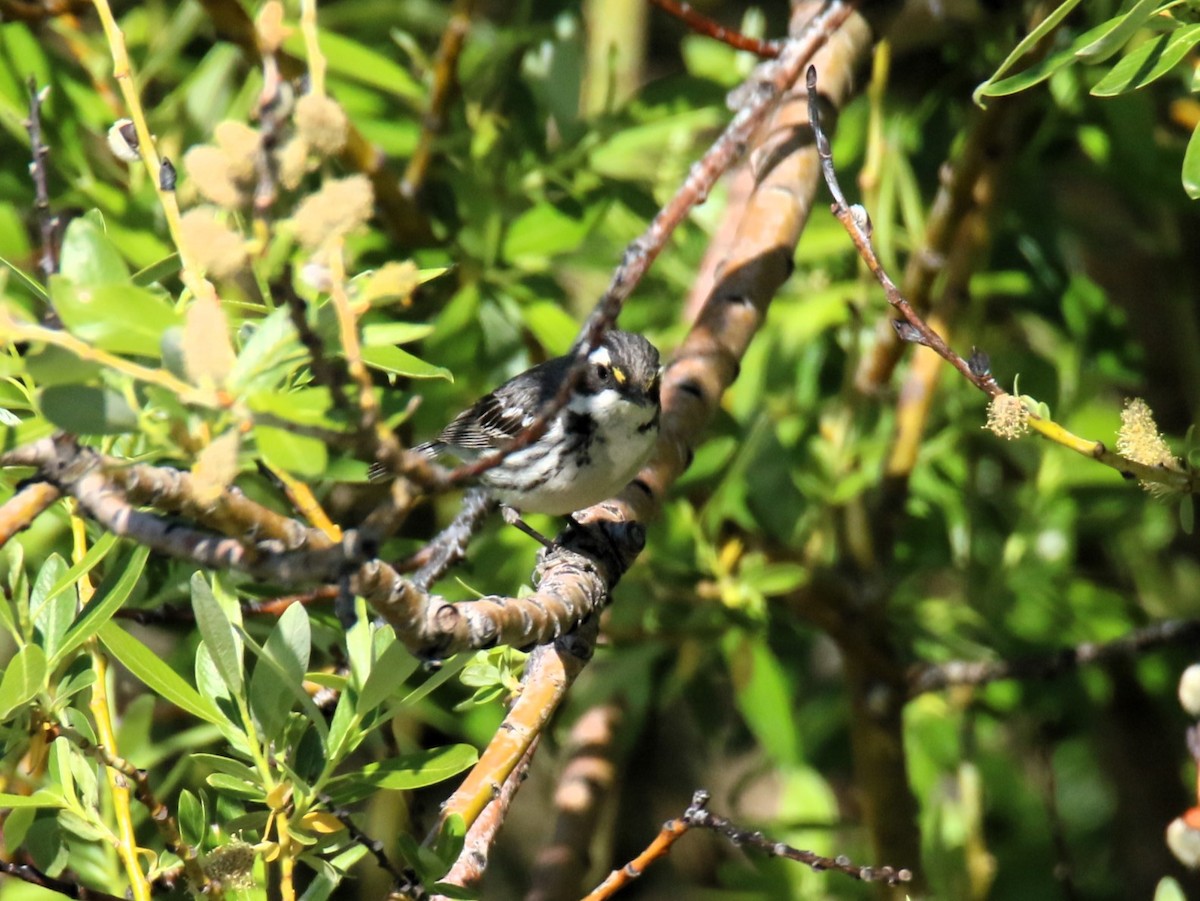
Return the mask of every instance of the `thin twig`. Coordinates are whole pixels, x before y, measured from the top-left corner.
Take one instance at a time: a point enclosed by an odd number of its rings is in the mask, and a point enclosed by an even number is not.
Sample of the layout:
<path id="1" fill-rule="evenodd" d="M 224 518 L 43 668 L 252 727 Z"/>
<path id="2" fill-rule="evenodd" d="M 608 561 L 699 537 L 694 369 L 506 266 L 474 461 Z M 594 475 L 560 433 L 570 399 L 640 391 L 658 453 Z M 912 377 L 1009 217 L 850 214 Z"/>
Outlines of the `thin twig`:
<path id="1" fill-rule="evenodd" d="M 38 260 L 38 266 L 44 282 L 48 283 L 51 276 L 58 271 L 57 232 L 58 220 L 50 211 L 47 162 L 50 149 L 44 144 L 41 117 L 41 108 L 49 94 L 49 86 L 38 89 L 36 79 L 31 76 L 28 81 L 29 114 L 24 123 L 30 137 L 32 158 L 29 167 L 35 190 L 35 212 L 38 222 L 41 244 Z"/>
<path id="2" fill-rule="evenodd" d="M 289 311 L 289 317 L 308 356 L 314 383 L 330 390 L 331 398 L 336 409 L 349 410 L 350 403 L 345 391 L 348 380 L 346 367 L 332 363 L 325 353 L 324 344 L 308 322 L 306 303 L 294 289 L 290 272 L 271 285 L 272 296 L 283 299 Z"/>
<path id="3" fill-rule="evenodd" d="M 604 901 L 642 875 L 647 867 L 665 856 L 675 842 L 691 829 L 703 828 L 717 832 L 739 848 L 751 847 L 771 857 L 781 857 L 803 863 L 817 871 L 829 870 L 839 872 L 865 882 L 878 882 L 893 886 L 912 881 L 911 870 L 888 867 L 855 866 L 845 855 L 831 858 L 775 841 L 758 832 L 744 829 L 727 819 L 712 814 L 707 808 L 710 793 L 700 789 L 694 795 L 691 804 L 681 817 L 666 822 L 650 845 L 633 860 L 611 873 L 600 885 L 585 897 L 582 901 Z"/>
<path id="4" fill-rule="evenodd" d="M 410 581 L 420 588 L 426 591 L 446 573 L 451 566 L 465 558 L 469 541 L 495 507 L 495 503 L 484 488 L 473 488 L 464 493 L 458 513 L 448 525 L 407 561 L 402 568 L 407 572 L 410 568 L 416 570 Z"/>
<path id="5" fill-rule="evenodd" d="M 368 850 L 380 868 L 392 876 L 396 885 L 403 885 L 407 880 L 407 874 L 403 873 L 388 859 L 382 842 L 366 834 L 354 823 L 351 812 L 339 806 L 330 796 L 323 792 L 318 792 L 317 797 L 325 807 L 327 812 L 338 820 L 346 830 L 351 839 Z"/>
<path id="6" fill-rule="evenodd" d="M 1200 619 L 1163 621 L 1132 632 L 1108 643 L 1089 642 L 1048 654 L 1007 660 L 987 661 L 953 661 L 937 664 L 922 664 L 913 668 L 908 675 L 909 696 L 914 697 L 920 694 L 962 685 L 981 686 L 991 682 L 1010 679 L 1037 680 L 1054 678 L 1076 670 L 1083 666 L 1119 659 L 1134 658 L 1150 650 L 1165 646 L 1186 645 L 1200 648 Z"/>
<path id="7" fill-rule="evenodd" d="M 458 61 L 470 29 L 477 0 L 458 0 L 442 34 L 433 68 L 433 82 L 427 109 L 422 119 L 420 135 L 400 183 L 400 190 L 408 198 L 415 199 L 423 187 L 433 155 L 433 145 L 445 126 L 446 108 L 456 81 Z"/>
<path id="8" fill-rule="evenodd" d="M 688 3 L 675 0 L 650 0 L 651 3 L 683 22 L 692 31 L 719 41 L 739 50 L 747 51 L 765 59 L 773 59 L 779 56 L 782 42 L 757 39 L 728 28 L 697 11 Z"/>
<path id="9" fill-rule="evenodd" d="M 112 752 L 106 746 L 93 742 L 73 728 L 60 723 L 43 720 L 44 729 L 56 736 L 63 736 L 82 751 L 92 755 L 102 764 L 118 772 L 133 788 L 133 794 L 146 809 L 150 819 L 161 835 L 168 849 L 179 857 L 192 890 L 206 897 L 219 899 L 222 895 L 219 885 L 210 880 L 200 865 L 198 850 L 184 841 L 175 818 L 162 802 L 158 800 L 150 786 L 147 772 Z"/>
<path id="10" fill-rule="evenodd" d="M 83 884 L 49 876 L 31 864 L 20 864 L 0 859 L 0 872 L 36 886 L 53 891 L 77 901 L 128 901 L 123 898 L 84 886 Z"/>
<path id="11" fill-rule="evenodd" d="M 821 125 L 817 85 L 817 69 L 810 65 L 807 75 L 811 119 L 826 183 L 834 200 L 830 210 L 843 225 L 864 262 L 883 288 L 888 303 L 900 313 L 901 319 L 891 320 L 900 340 L 929 347 L 956 369 L 972 384 L 993 399 L 1008 394 L 998 385 L 987 364 L 986 354 L 974 353 L 969 361 L 951 349 L 942 338 L 913 308 L 897 287 L 881 264 L 871 244 L 869 217 L 863 207 L 848 204 L 837 179 L 828 138 Z M 1194 473 L 1163 466 L 1140 463 L 1109 450 L 1102 442 L 1085 439 L 1071 433 L 1054 421 L 1027 409 L 1028 427 L 1049 439 L 1115 470 L 1126 477 L 1163 485 L 1177 493 L 1196 493 L 1200 488 Z"/>

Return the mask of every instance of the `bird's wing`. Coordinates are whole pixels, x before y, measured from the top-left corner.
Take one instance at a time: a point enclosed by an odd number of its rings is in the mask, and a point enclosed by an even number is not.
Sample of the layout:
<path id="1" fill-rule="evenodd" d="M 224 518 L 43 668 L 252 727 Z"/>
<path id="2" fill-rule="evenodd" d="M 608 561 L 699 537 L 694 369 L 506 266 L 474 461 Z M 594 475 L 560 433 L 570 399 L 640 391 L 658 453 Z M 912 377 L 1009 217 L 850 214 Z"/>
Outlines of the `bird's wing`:
<path id="1" fill-rule="evenodd" d="M 532 421 L 532 417 L 519 406 L 510 405 L 497 391 L 485 396 L 453 420 L 443 431 L 438 439 L 452 449 L 475 450 L 488 450 L 494 448 L 516 436 Z"/>

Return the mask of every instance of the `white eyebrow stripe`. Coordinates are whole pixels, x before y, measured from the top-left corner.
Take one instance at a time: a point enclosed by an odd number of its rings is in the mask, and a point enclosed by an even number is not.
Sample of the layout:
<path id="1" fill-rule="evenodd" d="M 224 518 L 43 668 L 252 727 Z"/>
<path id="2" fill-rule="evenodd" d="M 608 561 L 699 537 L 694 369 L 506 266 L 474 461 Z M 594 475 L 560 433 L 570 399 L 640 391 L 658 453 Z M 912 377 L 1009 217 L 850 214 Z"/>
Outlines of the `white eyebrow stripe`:
<path id="1" fill-rule="evenodd" d="M 602 364 L 607 366 L 611 365 L 612 360 L 608 349 L 603 346 L 599 346 L 592 351 L 588 356 L 589 363 L 598 364 Z"/>

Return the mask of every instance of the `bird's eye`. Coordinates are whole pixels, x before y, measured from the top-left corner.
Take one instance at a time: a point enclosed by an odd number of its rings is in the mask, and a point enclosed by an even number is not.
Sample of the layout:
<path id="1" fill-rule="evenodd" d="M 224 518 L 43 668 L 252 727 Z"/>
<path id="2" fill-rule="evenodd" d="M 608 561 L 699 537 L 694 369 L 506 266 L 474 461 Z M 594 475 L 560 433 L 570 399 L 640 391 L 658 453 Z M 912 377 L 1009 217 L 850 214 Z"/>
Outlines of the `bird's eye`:
<path id="1" fill-rule="evenodd" d="M 595 365 L 595 374 L 598 380 L 602 383 L 608 382 L 611 374 L 609 367 L 604 364 L 600 363 Z"/>

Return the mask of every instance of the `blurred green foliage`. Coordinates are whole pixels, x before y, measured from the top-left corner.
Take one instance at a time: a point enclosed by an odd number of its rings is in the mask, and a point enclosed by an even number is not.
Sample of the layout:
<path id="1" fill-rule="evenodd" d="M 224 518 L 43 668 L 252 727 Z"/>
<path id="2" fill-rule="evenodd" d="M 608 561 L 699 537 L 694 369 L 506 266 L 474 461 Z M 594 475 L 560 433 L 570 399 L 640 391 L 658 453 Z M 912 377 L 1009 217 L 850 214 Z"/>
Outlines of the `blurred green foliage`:
<path id="1" fill-rule="evenodd" d="M 896 674 L 920 662 L 1011 659 L 1117 638 L 1156 620 L 1200 616 L 1200 559 L 1176 499 L 1156 499 L 1109 470 L 1034 437 L 1008 443 L 983 430 L 985 399 L 947 370 L 939 382 L 912 476 L 897 494 L 887 472 L 907 363 L 872 397 L 853 386 L 886 305 L 822 200 L 803 235 L 796 263 L 694 463 L 651 530 L 646 552 L 617 589 L 601 648 L 554 731 L 559 736 L 585 706 L 616 696 L 626 707 L 610 864 L 628 859 L 704 785 L 718 810 L 799 847 L 918 870 L 936 898 L 1051 898 L 1066 879 L 1086 898 L 1146 897 L 1165 875 L 1188 880 L 1161 841 L 1166 822 L 1190 805 L 1191 776 L 1174 682 L 1196 649 L 1168 649 L 1053 679 L 926 693 L 903 707 L 903 748 L 921 860 L 874 860 L 852 734 L 859 684 L 846 677 L 856 631 L 883 636 L 876 648 Z M 492 735 L 522 662 L 511 650 L 462 658 L 431 676 L 365 617 L 346 635 L 328 607 L 292 608 L 274 623 L 240 616 L 238 601 L 273 594 L 271 587 L 149 556 L 88 526 L 90 554 L 73 568 L 68 516 L 55 507 L 5 550 L 0 697 L 5 854 L 24 849 L 38 866 L 120 894 L 127 883 L 113 847 L 109 786 L 96 759 L 62 737 L 42 746 L 30 737 L 32 716 L 58 720 L 94 739 L 87 706 L 96 640 L 120 664 L 119 747 L 178 817 L 185 841 L 207 852 L 236 838 L 270 843 L 271 789 L 291 784 L 306 899 L 376 895 L 387 885 L 368 858 L 339 886 L 366 850 L 312 817 L 324 791 L 346 805 L 369 798 L 365 829 L 423 873 L 437 866 L 415 849 L 437 793 L 405 794 L 461 772 Z M 1013 104 L 986 237 L 965 292 L 944 307 L 953 346 L 986 349 L 1001 385 L 1031 394 L 1074 432 L 1112 444 L 1125 397 L 1144 396 L 1178 449 L 1200 406 L 1196 185 L 1200 183 L 1191 54 L 1199 37 L 1193 3 L 1066 3 L 1033 35 L 1049 42 L 1023 63 L 1032 4 L 932 4 L 885 23 L 893 59 L 877 101 L 862 96 L 841 114 L 833 150 L 847 187 L 868 158 L 879 162 L 867 195 L 880 254 L 896 274 L 921 244 L 940 170 L 981 116 L 970 96 Z M 566 346 L 621 255 L 729 116 L 723 98 L 755 62 L 652 12 L 645 47 L 630 35 L 646 83 L 593 116 L 580 111 L 582 85 L 589 16 L 605 16 L 604 2 L 490 5 L 473 20 L 419 207 L 437 240 L 402 247 L 378 221 L 348 237 L 351 284 L 365 293 L 387 263 L 414 262 L 417 288 L 379 297 L 363 320 L 365 357 L 405 440 L 426 440 L 471 398 Z M 0 303 L 14 318 L 37 321 L 51 304 L 71 336 L 160 374 L 183 377 L 184 307 L 178 264 L 150 179 L 111 156 L 104 134 L 123 112 L 103 34 L 87 14 L 0 28 Z M 187 403 L 174 389 L 58 347 L 26 341 L 0 357 L 0 399 L 6 448 L 66 427 L 118 455 L 189 468 L 207 440 L 237 427 L 229 411 Z M 325 290 L 296 275 L 307 262 L 286 218 L 341 165 L 325 160 L 279 200 L 265 239 L 242 210 L 222 221 L 257 244 L 244 271 L 218 282 L 236 361 L 227 387 L 251 410 L 303 425 L 345 429 L 349 413 L 313 382 L 305 350 L 270 284 L 286 278 L 309 304 L 311 328 L 333 349 L 337 332 Z M 346 0 L 320 7 L 328 91 L 397 174 L 418 145 L 447 4 L 407 0 L 386 7 Z M 160 152 L 178 162 L 225 120 L 248 121 L 262 87 L 261 71 L 218 35 L 200 3 L 151 0 L 118 9 Z M 862 884 L 713 844 L 651 869 L 629 898 L 867 897 Z M 254 468 L 259 456 L 306 479 L 339 521 L 352 525 L 370 505 L 363 461 L 316 439 L 261 424 L 237 446 L 237 486 L 286 513 L 279 491 Z M 680 313 L 725 200 L 719 190 L 675 236 L 621 318 L 669 353 L 687 330 Z M 537 548 L 513 530 L 491 522 L 438 590 L 452 597 L 523 592 Z M 550 740 L 493 862 L 485 897 L 516 897 L 549 827 Z M 52 210 L 68 220 L 58 274 L 42 287 L 25 118 L 28 77 L 51 90 L 42 110 Z M 383 553 L 394 560 L 417 548 L 456 508 L 453 496 L 429 505 Z M 779 35 L 783 13 L 712 3 L 721 21 Z M 192 610 L 168 628 L 136 629 L 113 618 L 119 608 Z M 162 869 L 175 861 L 135 805 L 137 836 Z M 341 697 L 328 715 L 297 687 L 301 675 Z M 79 614 L 72 588 L 89 571 L 100 598 Z M 1 901 L 36 893 L 5 879 Z M 185 209 L 199 200 L 185 176 L 179 191 Z M 303 55 L 298 32 L 284 49 Z"/>

